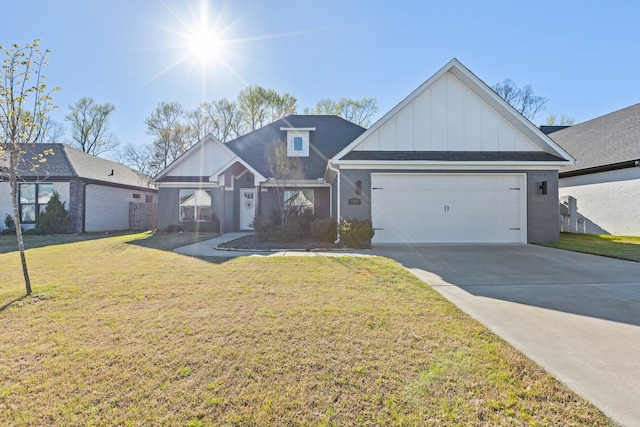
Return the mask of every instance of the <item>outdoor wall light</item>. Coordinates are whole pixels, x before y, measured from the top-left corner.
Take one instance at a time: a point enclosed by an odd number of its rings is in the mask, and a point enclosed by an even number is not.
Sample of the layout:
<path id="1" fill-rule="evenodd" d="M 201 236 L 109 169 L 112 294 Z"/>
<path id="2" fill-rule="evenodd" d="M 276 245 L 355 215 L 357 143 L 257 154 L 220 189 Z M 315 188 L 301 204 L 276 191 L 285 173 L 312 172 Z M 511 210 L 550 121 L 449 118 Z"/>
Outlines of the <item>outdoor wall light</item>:
<path id="1" fill-rule="evenodd" d="M 546 195 L 547 195 L 548 191 L 548 182 L 546 181 L 542 181 L 540 186 L 541 194 Z"/>

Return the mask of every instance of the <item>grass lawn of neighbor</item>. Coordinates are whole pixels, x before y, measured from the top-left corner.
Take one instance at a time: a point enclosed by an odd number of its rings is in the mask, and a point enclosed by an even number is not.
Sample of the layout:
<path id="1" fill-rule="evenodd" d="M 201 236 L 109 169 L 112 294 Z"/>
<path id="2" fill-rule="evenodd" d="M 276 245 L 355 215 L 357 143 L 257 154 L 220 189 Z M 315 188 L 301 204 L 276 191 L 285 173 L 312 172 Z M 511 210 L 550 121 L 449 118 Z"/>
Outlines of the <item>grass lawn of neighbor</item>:
<path id="1" fill-rule="evenodd" d="M 174 237 L 144 233 L 112 236 L 27 250 L 34 294 L 20 299 L 24 288 L 17 251 L 0 254 L 0 390 L 0 426 L 51 425 L 312 426 L 387 425 L 424 426 L 510 425 L 555 426 L 613 426 L 612 422 L 599 411 L 393 261 L 382 257 L 244 257 L 215 263 L 170 252 Z"/>
<path id="2" fill-rule="evenodd" d="M 640 262 L 640 236 L 623 236 L 601 235 L 594 235 L 570 233 L 561 233 L 559 243 L 544 244 L 546 246 L 575 251 Z"/>

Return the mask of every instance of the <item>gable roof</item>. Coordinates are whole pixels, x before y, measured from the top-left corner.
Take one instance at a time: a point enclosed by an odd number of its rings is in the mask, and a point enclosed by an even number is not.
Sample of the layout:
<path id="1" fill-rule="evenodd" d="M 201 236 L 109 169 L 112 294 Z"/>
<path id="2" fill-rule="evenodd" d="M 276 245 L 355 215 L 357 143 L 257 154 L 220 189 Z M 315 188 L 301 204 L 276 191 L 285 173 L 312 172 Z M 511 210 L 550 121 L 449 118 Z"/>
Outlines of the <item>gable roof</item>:
<path id="1" fill-rule="evenodd" d="M 464 161 L 457 153 L 466 151 L 473 152 L 544 152 L 550 156 L 520 156 L 520 161 L 529 162 L 551 162 L 557 165 L 570 164 L 575 160 L 554 141 L 546 136 L 534 125 L 499 96 L 494 91 L 454 58 L 350 144 L 331 159 L 333 163 L 353 162 L 356 157 L 363 161 L 369 160 L 373 161 L 380 157 L 379 151 L 392 151 L 403 152 L 402 160 L 423 160 L 424 155 L 419 153 L 435 151 L 442 152 L 438 159 L 432 161 Z M 472 149 L 467 149 L 465 139 L 474 134 L 458 136 L 458 140 L 464 140 L 455 147 L 426 146 L 423 140 L 414 137 L 413 146 L 395 147 L 389 145 L 374 150 L 376 138 L 396 138 L 396 145 L 405 144 L 406 138 L 394 136 L 404 131 L 410 138 L 418 127 L 424 132 L 442 125 L 437 119 L 442 119 L 446 122 L 450 117 L 448 104 L 452 98 L 447 85 L 453 85 L 457 91 L 457 103 L 464 103 L 467 97 L 479 113 L 475 114 L 476 123 L 468 123 L 464 113 L 457 114 L 462 122 L 448 127 L 457 131 L 466 126 L 475 129 L 483 126 L 484 114 L 485 110 L 493 116 L 492 120 L 498 124 L 502 123 L 508 134 L 502 139 L 513 141 L 503 147 L 493 146 L 485 149 L 475 140 Z M 438 105 L 429 110 L 431 106 L 423 106 L 421 111 L 432 111 L 437 117 L 414 116 L 413 110 L 416 104 L 424 100 L 423 94 L 431 95 L 431 90 L 439 92 L 439 101 L 444 100 L 444 105 Z M 496 138 L 486 137 L 487 141 L 495 142 L 501 135 L 498 129 Z M 368 157 L 363 153 L 355 155 L 356 150 L 371 153 Z M 414 125 L 407 132 L 406 122 Z M 450 108 L 462 111 L 462 107 L 458 106 Z M 442 139 L 433 137 L 441 145 Z M 399 159 L 388 156 L 390 161 Z M 451 153 L 450 159 L 445 153 Z M 412 159 L 409 153 L 414 153 Z"/>
<path id="2" fill-rule="evenodd" d="M 91 155 L 82 151 L 60 143 L 38 143 L 28 147 L 27 151 L 22 157 L 20 168 L 20 175 L 24 178 L 62 180 L 77 178 L 90 181 L 103 183 L 107 185 L 147 188 L 149 177 L 119 163 Z M 38 163 L 32 159 L 38 156 L 43 156 L 46 161 L 42 163 Z M 34 171 L 33 166 L 34 162 L 38 165 Z"/>
<path id="3" fill-rule="evenodd" d="M 549 134 L 551 138 L 572 153 L 579 162 L 575 165 L 564 169 L 562 173 L 581 171 L 629 162 L 632 167 L 640 158 L 640 103 L 593 119 Z"/>
<path id="4" fill-rule="evenodd" d="M 266 178 L 271 176 L 268 161 L 269 155 L 272 151 L 275 144 L 280 141 L 286 141 L 287 131 L 280 128 L 316 128 L 309 132 L 309 157 L 299 157 L 304 167 L 305 179 L 314 179 L 323 178 L 328 160 L 365 131 L 365 129 L 338 116 L 324 115 L 291 115 L 286 117 L 224 144 Z"/>

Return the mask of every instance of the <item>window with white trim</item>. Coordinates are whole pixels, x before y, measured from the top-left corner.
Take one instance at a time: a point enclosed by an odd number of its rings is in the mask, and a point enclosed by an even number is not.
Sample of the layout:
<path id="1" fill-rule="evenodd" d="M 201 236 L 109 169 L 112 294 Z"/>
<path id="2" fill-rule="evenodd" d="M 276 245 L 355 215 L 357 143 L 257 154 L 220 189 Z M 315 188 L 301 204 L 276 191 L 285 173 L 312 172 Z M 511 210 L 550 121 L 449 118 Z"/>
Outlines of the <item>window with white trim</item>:
<path id="1" fill-rule="evenodd" d="M 287 131 L 287 153 L 289 157 L 309 157 L 309 131 Z"/>
<path id="2" fill-rule="evenodd" d="M 53 183 L 31 183 L 29 184 L 20 184 L 19 191 L 19 201 L 20 219 L 23 224 L 36 224 L 37 216 L 42 212 L 43 212 L 53 193 Z"/>
<path id="3" fill-rule="evenodd" d="M 211 200 L 210 194 L 206 190 L 186 189 L 181 189 L 179 192 L 179 221 L 206 221 L 211 220 L 212 215 Z"/>
<path id="4" fill-rule="evenodd" d="M 301 215 L 314 213 L 314 189 L 301 189 L 297 190 L 284 190 L 284 202 L 287 207 L 287 211 L 291 214 Z"/>

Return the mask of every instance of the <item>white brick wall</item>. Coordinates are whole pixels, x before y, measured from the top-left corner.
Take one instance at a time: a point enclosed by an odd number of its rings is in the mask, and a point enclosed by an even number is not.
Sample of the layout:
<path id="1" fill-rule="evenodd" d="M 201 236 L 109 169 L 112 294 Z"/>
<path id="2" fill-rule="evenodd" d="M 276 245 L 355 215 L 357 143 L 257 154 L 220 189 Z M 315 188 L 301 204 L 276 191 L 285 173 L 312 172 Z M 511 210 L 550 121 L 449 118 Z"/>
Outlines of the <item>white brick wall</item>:
<path id="1" fill-rule="evenodd" d="M 106 231 L 125 230 L 129 228 L 129 202 L 145 202 L 145 193 L 142 191 L 94 185 L 87 185 L 86 194 L 85 231 L 90 232 Z M 140 194 L 140 199 L 134 199 L 132 194 Z"/>
<path id="2" fill-rule="evenodd" d="M 577 218 L 572 218 L 570 231 L 575 232 L 593 234 L 604 234 L 640 236 L 640 168 L 636 167 L 587 175 L 578 176 L 560 179 L 559 197 L 571 196 L 576 199 L 577 207 Z"/>

